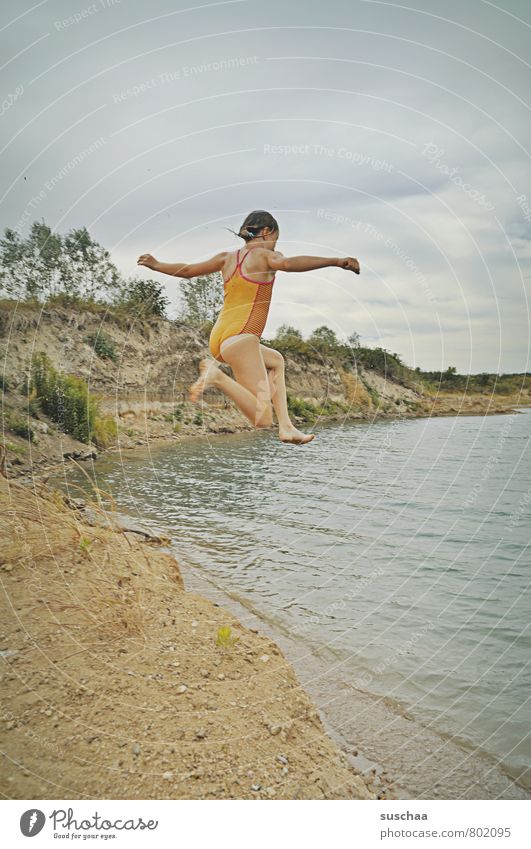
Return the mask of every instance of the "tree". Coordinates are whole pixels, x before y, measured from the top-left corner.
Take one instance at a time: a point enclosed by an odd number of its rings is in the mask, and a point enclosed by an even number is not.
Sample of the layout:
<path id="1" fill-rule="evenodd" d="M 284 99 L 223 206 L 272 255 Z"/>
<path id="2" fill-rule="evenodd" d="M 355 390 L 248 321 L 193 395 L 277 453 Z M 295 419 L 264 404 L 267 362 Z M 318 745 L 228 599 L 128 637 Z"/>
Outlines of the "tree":
<path id="1" fill-rule="evenodd" d="M 118 291 L 122 282 L 118 270 L 111 261 L 109 252 L 93 239 L 85 227 L 72 230 L 64 236 L 54 232 L 43 220 L 32 224 L 28 235 L 25 239 L 9 228 L 5 230 L 4 236 L 0 241 L 0 291 L 8 296 L 25 299 L 32 298 L 43 301 L 58 295 L 66 295 L 73 300 L 81 298 L 95 300 L 99 298 L 107 299 Z"/>
<path id="2" fill-rule="evenodd" d="M 275 341 L 280 343 L 294 341 L 302 341 L 303 337 L 301 331 L 294 327 L 287 324 L 281 324 L 277 330 L 275 336 Z"/>
<path id="3" fill-rule="evenodd" d="M 61 236 L 54 234 L 45 221 L 32 223 L 28 237 L 24 240 L 14 231 L 8 228 L 4 231 L 4 238 L 0 240 L 0 275 L 1 287 L 8 296 L 19 298 L 38 298 L 43 290 L 53 295 L 60 284 L 63 271 Z"/>
<path id="4" fill-rule="evenodd" d="M 315 329 L 308 339 L 309 344 L 313 346 L 317 350 L 326 352 L 336 348 L 339 343 L 335 332 L 331 329 L 324 325 Z"/>
<path id="5" fill-rule="evenodd" d="M 83 297 L 95 300 L 100 297 L 114 293 L 118 291 L 122 282 L 118 270 L 111 261 L 109 252 L 91 237 L 86 227 L 73 229 L 64 237 L 63 244 L 64 260 L 65 264 L 64 275 L 65 287 Z"/>
<path id="6" fill-rule="evenodd" d="M 0 292 L 9 297 L 27 297 L 29 293 L 27 282 L 32 279 L 30 272 L 31 263 L 27 246 L 13 229 L 6 228 L 4 236 L 0 241 Z"/>
<path id="7" fill-rule="evenodd" d="M 493 380 L 492 376 L 488 373 L 481 373 L 476 376 L 476 381 L 479 386 L 486 387 L 491 384 Z M 496 382 L 496 378 L 494 378 L 494 382 Z"/>
<path id="8" fill-rule="evenodd" d="M 221 275 L 214 273 L 181 281 L 181 291 L 184 301 L 178 317 L 192 326 L 205 329 L 213 325 L 223 305 L 223 289 Z"/>
<path id="9" fill-rule="evenodd" d="M 52 232 L 51 228 L 43 221 L 32 223 L 28 243 L 28 249 L 30 253 L 31 265 L 31 272 L 28 282 L 32 288 L 32 294 L 38 294 L 39 289 L 53 295 L 60 289 L 65 273 L 62 239 L 60 235 Z"/>
<path id="10" fill-rule="evenodd" d="M 286 353 L 303 353 L 306 347 L 301 331 L 294 327 L 287 324 L 281 324 L 277 330 L 274 338 L 271 340 L 271 344 L 277 349 Z"/>
<path id="11" fill-rule="evenodd" d="M 347 337 L 347 341 L 351 348 L 359 348 L 360 346 L 360 334 L 355 331 L 354 331 Z"/>
<path id="12" fill-rule="evenodd" d="M 166 308 L 169 303 L 169 299 L 163 294 L 163 286 L 151 280 L 144 280 L 137 278 L 133 278 L 126 282 L 121 291 L 119 297 L 115 304 L 133 312 L 140 318 L 156 317 L 160 318 L 164 318 Z"/>

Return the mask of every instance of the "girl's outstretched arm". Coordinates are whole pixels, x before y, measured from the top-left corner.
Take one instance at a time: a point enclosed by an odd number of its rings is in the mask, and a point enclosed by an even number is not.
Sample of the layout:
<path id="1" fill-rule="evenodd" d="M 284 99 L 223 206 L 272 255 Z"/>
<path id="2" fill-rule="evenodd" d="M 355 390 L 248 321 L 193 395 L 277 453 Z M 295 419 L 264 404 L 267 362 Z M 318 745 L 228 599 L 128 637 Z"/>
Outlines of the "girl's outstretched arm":
<path id="1" fill-rule="evenodd" d="M 159 262 L 156 258 L 149 254 L 142 255 L 137 259 L 137 264 L 147 267 L 155 271 L 182 278 L 190 278 L 215 272 L 222 270 L 227 256 L 227 252 L 221 252 L 210 259 L 203 262 L 190 264 L 186 263 L 165 263 Z"/>
<path id="2" fill-rule="evenodd" d="M 296 272 L 302 272 L 314 270 L 327 267 L 339 267 L 353 272 L 359 275 L 360 271 L 359 261 L 352 257 L 338 258 L 310 256 L 304 256 L 284 257 L 284 255 L 276 251 L 269 251 L 267 257 L 270 268 L 275 271 Z"/>

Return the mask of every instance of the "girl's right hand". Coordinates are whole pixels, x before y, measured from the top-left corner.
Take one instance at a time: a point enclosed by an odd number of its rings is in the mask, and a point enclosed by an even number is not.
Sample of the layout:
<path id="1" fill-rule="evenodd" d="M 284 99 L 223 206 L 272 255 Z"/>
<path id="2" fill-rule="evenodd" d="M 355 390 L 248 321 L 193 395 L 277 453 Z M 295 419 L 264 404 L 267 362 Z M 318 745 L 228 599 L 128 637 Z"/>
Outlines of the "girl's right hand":
<path id="1" fill-rule="evenodd" d="M 137 263 L 139 265 L 145 266 L 151 269 L 155 269 L 158 262 L 151 254 L 143 254 L 138 258 Z"/>
<path id="2" fill-rule="evenodd" d="M 360 266 L 359 261 L 355 258 L 351 257 L 347 257 L 339 260 L 339 267 L 353 272 L 360 275 Z"/>

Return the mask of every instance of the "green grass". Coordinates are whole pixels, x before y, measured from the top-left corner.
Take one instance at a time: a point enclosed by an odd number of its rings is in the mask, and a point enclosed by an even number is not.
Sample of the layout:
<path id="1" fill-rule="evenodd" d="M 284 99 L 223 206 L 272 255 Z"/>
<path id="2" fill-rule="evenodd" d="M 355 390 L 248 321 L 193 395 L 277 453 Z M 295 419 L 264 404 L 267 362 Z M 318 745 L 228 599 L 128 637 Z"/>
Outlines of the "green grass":
<path id="1" fill-rule="evenodd" d="M 324 417 L 336 415 L 349 409 L 348 405 L 338 402 L 328 400 L 320 404 L 315 404 L 298 397 L 287 394 L 288 410 L 291 415 L 300 419 L 308 424 L 315 423 L 320 417 Z"/>
<path id="2" fill-rule="evenodd" d="M 239 637 L 232 635 L 232 632 L 230 626 L 223 626 L 218 629 L 215 641 L 217 646 L 221 648 L 226 650 L 234 647 L 239 640 Z"/>
<path id="3" fill-rule="evenodd" d="M 28 420 L 21 417 L 7 416 L 5 423 L 6 429 L 18 436 L 27 440 L 30 442 L 35 442 L 35 433 Z"/>
<path id="4" fill-rule="evenodd" d="M 20 455 L 27 455 L 28 451 L 27 447 L 23 445 L 13 443 L 9 441 L 5 441 L 4 445 L 5 449 L 10 451 L 15 454 Z"/>

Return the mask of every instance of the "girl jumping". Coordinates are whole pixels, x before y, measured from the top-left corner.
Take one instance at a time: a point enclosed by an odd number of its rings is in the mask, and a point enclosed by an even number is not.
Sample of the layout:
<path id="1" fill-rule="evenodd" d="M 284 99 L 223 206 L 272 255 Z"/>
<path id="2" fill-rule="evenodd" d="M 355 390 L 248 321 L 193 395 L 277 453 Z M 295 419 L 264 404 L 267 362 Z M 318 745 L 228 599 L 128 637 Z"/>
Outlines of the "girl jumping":
<path id="1" fill-rule="evenodd" d="M 207 261 L 192 264 L 159 262 L 150 254 L 140 255 L 138 264 L 159 272 L 187 279 L 216 272 L 222 272 L 224 287 L 224 301 L 222 309 L 210 333 L 209 348 L 214 359 L 205 358 L 199 363 L 200 375 L 189 391 L 189 400 L 196 403 L 208 386 L 217 388 L 234 401 L 240 410 L 256 428 L 270 428 L 273 423 L 272 407 L 276 413 L 280 441 L 293 444 L 306 444 L 314 438 L 314 434 L 305 434 L 295 427 L 289 418 L 284 371 L 284 358 L 281 353 L 260 343 L 260 338 L 266 324 L 276 272 L 303 272 L 328 267 L 338 267 L 360 274 L 359 260 L 351 257 L 331 258 L 311 256 L 286 257 L 275 249 L 279 234 L 279 227 L 275 219 L 267 211 L 259 210 L 249 213 L 237 234 L 246 244 L 246 252 L 221 252 Z M 234 380 L 219 368 L 220 361 L 228 364 L 233 372 Z"/>

